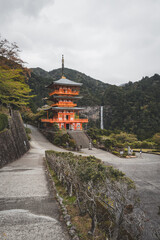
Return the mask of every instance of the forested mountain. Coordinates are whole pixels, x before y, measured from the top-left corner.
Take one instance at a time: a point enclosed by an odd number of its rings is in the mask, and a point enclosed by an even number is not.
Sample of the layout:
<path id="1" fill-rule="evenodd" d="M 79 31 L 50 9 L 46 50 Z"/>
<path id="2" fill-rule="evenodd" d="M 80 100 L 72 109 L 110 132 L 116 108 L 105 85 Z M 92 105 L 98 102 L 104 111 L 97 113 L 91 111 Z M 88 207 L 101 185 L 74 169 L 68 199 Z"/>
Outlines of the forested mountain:
<path id="1" fill-rule="evenodd" d="M 130 82 L 122 87 L 113 86 L 109 86 L 106 90 L 103 97 L 104 103 L 107 107 L 105 122 L 105 127 L 113 129 L 117 128 L 128 132 L 132 132 L 136 134 L 140 139 L 149 138 L 155 133 L 160 131 L 160 77 L 157 73 L 152 77 L 144 77 L 141 81 L 133 83 Z"/>
<path id="2" fill-rule="evenodd" d="M 65 74 L 66 78 L 74 81 L 83 83 L 83 86 L 81 88 L 81 94 L 83 97 L 78 103 L 79 105 L 84 106 L 97 106 L 104 105 L 104 125 L 106 129 L 116 129 L 134 133 L 141 139 L 149 138 L 155 133 L 160 131 L 160 77 L 157 73 L 152 77 L 146 77 L 139 81 L 134 83 L 130 82 L 121 86 L 110 85 L 94 79 L 84 74 L 77 71 L 65 68 Z M 32 104 L 32 108 L 35 103 L 36 107 L 44 105 L 46 103 L 41 99 L 48 96 L 48 90 L 44 87 L 53 81 L 61 78 L 61 69 L 57 69 L 49 72 L 47 72 L 39 68 L 36 68 L 32 70 L 31 77 L 29 81 L 29 85 L 32 90 L 33 88 L 33 94 L 37 95 L 33 100 Z"/>

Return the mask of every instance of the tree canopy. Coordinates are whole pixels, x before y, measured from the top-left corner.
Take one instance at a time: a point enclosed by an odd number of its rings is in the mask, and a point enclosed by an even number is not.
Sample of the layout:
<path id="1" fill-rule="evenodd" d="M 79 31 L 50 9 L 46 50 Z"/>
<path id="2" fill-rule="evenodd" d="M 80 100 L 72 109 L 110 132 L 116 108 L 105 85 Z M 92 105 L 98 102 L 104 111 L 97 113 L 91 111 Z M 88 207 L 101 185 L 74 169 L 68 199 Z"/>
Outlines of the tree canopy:
<path id="1" fill-rule="evenodd" d="M 14 107 L 19 107 L 22 105 L 26 105 L 29 103 L 29 99 L 33 96 L 30 95 L 31 90 L 28 85 L 27 83 L 27 79 L 29 75 L 29 70 L 23 66 L 24 63 L 19 56 L 20 51 L 16 43 L 10 43 L 8 40 L 0 38 L 0 104 L 7 105 L 9 104 Z"/>

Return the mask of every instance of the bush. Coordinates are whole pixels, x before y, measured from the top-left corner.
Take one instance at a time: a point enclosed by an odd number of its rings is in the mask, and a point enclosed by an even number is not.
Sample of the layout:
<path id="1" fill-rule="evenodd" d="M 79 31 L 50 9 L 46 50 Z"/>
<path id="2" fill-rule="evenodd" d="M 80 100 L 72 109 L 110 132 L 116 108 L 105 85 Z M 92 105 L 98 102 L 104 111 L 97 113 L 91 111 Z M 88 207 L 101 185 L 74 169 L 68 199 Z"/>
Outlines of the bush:
<path id="1" fill-rule="evenodd" d="M 112 153 L 118 156 L 120 156 L 120 153 L 117 151 L 112 151 Z"/>
<path id="2" fill-rule="evenodd" d="M 72 148 L 76 148 L 76 144 L 74 140 L 73 139 L 69 139 L 69 146 Z"/>
<path id="3" fill-rule="evenodd" d="M 136 136 L 133 134 L 129 134 L 125 132 L 121 132 L 118 134 L 111 134 L 111 137 L 117 141 L 118 142 L 123 143 L 127 143 L 125 142 L 131 143 L 137 140 Z"/>
<path id="4" fill-rule="evenodd" d="M 121 148 L 125 147 L 124 146 L 124 144 L 119 142 L 117 142 L 116 147 Z"/>
<path id="5" fill-rule="evenodd" d="M 28 134 L 31 134 L 31 129 L 30 128 L 26 128 L 25 126 L 25 130 L 27 137 L 28 141 L 32 140 L 31 139 L 30 135 Z"/>
<path id="6" fill-rule="evenodd" d="M 143 142 L 139 141 L 135 141 L 131 144 L 129 145 L 133 148 L 141 148 L 141 143 Z"/>
<path id="7" fill-rule="evenodd" d="M 145 148 L 152 149 L 154 147 L 154 143 L 152 142 L 143 141 L 141 144 L 141 148 Z"/>
<path id="8" fill-rule="evenodd" d="M 53 142 L 54 144 L 59 146 L 60 144 L 61 146 L 61 139 L 58 137 L 56 137 Z"/>
<path id="9" fill-rule="evenodd" d="M 122 156 L 123 157 L 125 158 L 128 154 L 125 152 L 124 152 Z"/>
<path id="10" fill-rule="evenodd" d="M 31 134 L 31 129 L 26 127 L 25 128 L 26 134 Z"/>
<path id="11" fill-rule="evenodd" d="M 106 148 L 108 149 L 113 146 L 113 140 L 110 139 L 106 139 L 104 143 Z"/>
<path id="12" fill-rule="evenodd" d="M 152 139 L 155 144 L 156 144 L 156 148 L 159 149 L 160 149 L 160 133 L 156 133 L 153 137 Z"/>
<path id="13" fill-rule="evenodd" d="M 0 113 L 0 131 L 4 131 L 3 130 L 8 127 L 8 119 L 7 115 Z"/>
<path id="14" fill-rule="evenodd" d="M 97 144 L 97 140 L 95 139 L 92 141 L 93 145 L 96 145 Z"/>

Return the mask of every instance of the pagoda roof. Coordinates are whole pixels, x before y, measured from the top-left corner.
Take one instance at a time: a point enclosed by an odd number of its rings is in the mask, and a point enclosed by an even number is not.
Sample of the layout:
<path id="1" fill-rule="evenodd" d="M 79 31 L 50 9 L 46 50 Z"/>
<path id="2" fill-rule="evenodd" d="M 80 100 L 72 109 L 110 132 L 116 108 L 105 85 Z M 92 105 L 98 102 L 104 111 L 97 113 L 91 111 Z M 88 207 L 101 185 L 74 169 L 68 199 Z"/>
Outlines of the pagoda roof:
<path id="1" fill-rule="evenodd" d="M 85 108 L 73 107 L 51 107 L 47 109 L 45 109 L 45 111 L 48 110 L 82 110 Z"/>
<path id="2" fill-rule="evenodd" d="M 51 96 L 46 100 L 60 99 L 80 99 L 84 97 L 80 96 L 63 96 L 57 95 L 53 95 Z"/>
<path id="3" fill-rule="evenodd" d="M 56 81 L 54 81 L 49 85 L 45 87 L 48 88 L 49 88 L 54 85 L 70 86 L 82 86 L 83 84 L 82 83 L 78 83 L 70 80 L 66 78 L 63 76 L 62 77 L 62 78 Z"/>
<path id="4" fill-rule="evenodd" d="M 73 107 L 52 107 L 52 110 L 82 110 L 85 108 Z"/>

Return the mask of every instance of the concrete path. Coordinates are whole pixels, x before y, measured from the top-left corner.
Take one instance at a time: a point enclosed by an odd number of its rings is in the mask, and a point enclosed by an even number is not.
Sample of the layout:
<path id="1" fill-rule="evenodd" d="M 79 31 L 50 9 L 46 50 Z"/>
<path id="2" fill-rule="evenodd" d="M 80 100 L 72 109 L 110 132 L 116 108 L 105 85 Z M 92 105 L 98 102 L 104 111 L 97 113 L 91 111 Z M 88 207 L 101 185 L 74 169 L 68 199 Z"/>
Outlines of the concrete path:
<path id="1" fill-rule="evenodd" d="M 0 169 L 0 240 L 52 240 L 69 240 L 70 238 L 64 224 L 63 223 L 55 197 L 48 184 L 43 163 L 44 151 L 47 149 L 51 149 L 58 150 L 54 146 L 47 141 L 35 128 L 32 128 L 33 135 L 32 138 L 30 151 L 18 160 Z"/>

